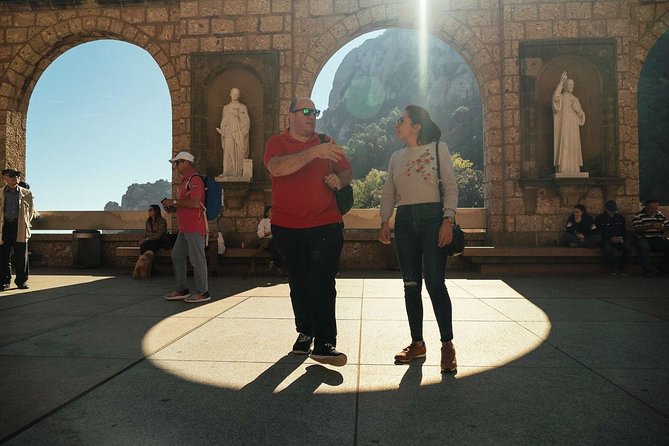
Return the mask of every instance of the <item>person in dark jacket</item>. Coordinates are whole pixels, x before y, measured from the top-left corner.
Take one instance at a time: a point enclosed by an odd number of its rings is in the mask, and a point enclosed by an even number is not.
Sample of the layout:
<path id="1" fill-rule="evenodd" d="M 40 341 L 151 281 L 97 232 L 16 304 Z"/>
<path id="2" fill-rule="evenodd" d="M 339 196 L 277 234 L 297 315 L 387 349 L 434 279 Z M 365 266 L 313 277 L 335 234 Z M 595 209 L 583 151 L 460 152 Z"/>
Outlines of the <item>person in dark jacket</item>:
<path id="1" fill-rule="evenodd" d="M 149 206 L 149 216 L 146 221 L 145 226 L 145 237 L 140 240 L 140 254 L 144 254 L 148 250 L 157 251 L 163 247 L 164 243 L 164 238 L 167 232 L 167 221 L 161 216 L 161 208 L 156 203 Z"/>
<path id="2" fill-rule="evenodd" d="M 625 270 L 631 249 L 627 241 L 627 233 L 626 224 L 624 216 L 617 212 L 618 209 L 615 201 L 610 200 L 605 203 L 605 212 L 597 216 L 595 220 L 595 225 L 601 236 L 601 240 L 600 245 L 608 265 L 612 274 L 626 274 Z M 616 262 L 615 250 L 619 250 L 621 255 Z"/>
<path id="3" fill-rule="evenodd" d="M 577 204 L 568 218 L 565 231 L 562 236 L 561 244 L 566 246 L 577 247 L 594 247 L 599 243 L 601 236 L 597 233 L 595 224 L 592 218 L 587 213 L 585 206 Z"/>

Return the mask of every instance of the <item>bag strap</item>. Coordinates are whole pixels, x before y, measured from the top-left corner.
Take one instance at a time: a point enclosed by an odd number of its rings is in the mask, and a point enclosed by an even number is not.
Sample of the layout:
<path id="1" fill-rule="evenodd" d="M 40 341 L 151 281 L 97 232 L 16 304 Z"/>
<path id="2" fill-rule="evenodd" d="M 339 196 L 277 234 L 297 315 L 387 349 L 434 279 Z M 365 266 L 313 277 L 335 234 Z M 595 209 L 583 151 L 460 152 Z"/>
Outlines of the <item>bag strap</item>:
<path id="1" fill-rule="evenodd" d="M 442 182 L 440 170 L 440 166 L 439 145 L 439 141 L 437 141 L 435 146 L 436 158 L 437 181 L 438 189 L 439 190 L 440 202 L 442 206 L 443 210 L 444 200 L 443 186 Z"/>
<path id="2" fill-rule="evenodd" d="M 318 136 L 321 143 L 325 143 L 331 140 L 326 134 L 322 133 L 318 133 Z M 334 163 L 330 160 L 328 160 L 328 173 L 334 173 Z"/>
<path id="3" fill-rule="evenodd" d="M 439 145 L 439 141 L 437 141 L 435 146 L 437 170 L 437 182 L 442 210 L 444 206 L 444 198 L 443 183 L 441 177 L 440 168 Z M 453 226 L 455 226 L 455 218 L 456 217 L 452 218 Z"/>

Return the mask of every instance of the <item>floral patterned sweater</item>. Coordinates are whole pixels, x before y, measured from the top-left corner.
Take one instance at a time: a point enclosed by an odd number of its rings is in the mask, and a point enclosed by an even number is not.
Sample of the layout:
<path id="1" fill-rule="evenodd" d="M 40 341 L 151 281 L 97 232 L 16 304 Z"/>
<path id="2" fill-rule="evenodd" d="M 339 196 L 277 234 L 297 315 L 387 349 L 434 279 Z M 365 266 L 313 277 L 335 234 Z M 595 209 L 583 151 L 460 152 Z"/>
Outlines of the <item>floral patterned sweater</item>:
<path id="1" fill-rule="evenodd" d="M 382 193 L 380 212 L 382 222 L 388 222 L 396 206 L 440 202 L 437 178 L 435 149 L 436 143 L 432 143 L 411 148 L 404 148 L 393 153 L 389 161 L 388 174 Z M 458 192 L 454 169 L 448 147 L 441 141 L 438 146 L 439 150 L 441 178 L 444 191 L 444 217 L 454 217 L 457 209 Z"/>

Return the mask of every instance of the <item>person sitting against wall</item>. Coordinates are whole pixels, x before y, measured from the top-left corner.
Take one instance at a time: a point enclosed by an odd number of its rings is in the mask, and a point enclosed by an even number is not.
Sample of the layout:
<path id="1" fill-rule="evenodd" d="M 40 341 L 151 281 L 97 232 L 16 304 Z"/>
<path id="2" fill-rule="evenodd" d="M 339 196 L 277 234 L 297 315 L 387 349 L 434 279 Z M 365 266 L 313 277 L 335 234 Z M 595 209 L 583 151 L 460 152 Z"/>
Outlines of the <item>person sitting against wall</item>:
<path id="1" fill-rule="evenodd" d="M 625 269 L 627 264 L 627 260 L 630 254 L 631 250 L 630 246 L 627 241 L 627 235 L 626 222 L 624 216 L 618 212 L 617 204 L 614 200 L 609 200 L 604 204 L 605 212 L 599 215 L 595 219 L 595 225 L 601 236 L 601 241 L 600 245 L 605 257 L 607 264 L 610 269 L 611 274 L 617 274 L 626 275 Z M 617 261 L 614 253 L 616 250 L 620 250 L 620 256 Z"/>
<path id="2" fill-rule="evenodd" d="M 666 235 L 669 231 L 669 219 L 666 218 L 659 209 L 659 200 L 653 198 L 646 201 L 642 210 L 633 217 L 632 223 L 636 237 L 636 243 L 645 275 L 652 275 L 653 273 L 651 266 L 650 255 L 650 251 L 662 253 L 663 257 L 661 264 L 657 269 L 661 274 L 665 274 L 669 273 L 669 240 Z"/>
<path id="3" fill-rule="evenodd" d="M 272 207 L 271 205 L 265 207 L 263 217 L 260 221 L 257 228 L 257 233 L 259 240 L 257 248 L 260 249 L 266 249 L 270 251 L 272 259 L 269 265 L 270 268 L 276 268 L 278 274 L 282 275 L 284 274 L 283 267 L 283 260 L 274 243 L 273 243 L 271 227 Z"/>
<path id="4" fill-rule="evenodd" d="M 145 224 L 145 237 L 140 240 L 140 255 L 149 250 L 155 252 L 162 248 L 165 242 L 165 238 L 167 231 L 167 223 L 166 219 L 162 217 L 160 205 L 155 204 L 150 205 L 148 212 L 149 214 Z"/>
<path id="5" fill-rule="evenodd" d="M 572 214 L 568 217 L 565 231 L 562 235 L 560 244 L 564 246 L 577 247 L 594 247 L 601 241 L 601 235 L 597 233 L 593 219 L 588 215 L 585 206 L 578 204 L 574 208 Z"/>

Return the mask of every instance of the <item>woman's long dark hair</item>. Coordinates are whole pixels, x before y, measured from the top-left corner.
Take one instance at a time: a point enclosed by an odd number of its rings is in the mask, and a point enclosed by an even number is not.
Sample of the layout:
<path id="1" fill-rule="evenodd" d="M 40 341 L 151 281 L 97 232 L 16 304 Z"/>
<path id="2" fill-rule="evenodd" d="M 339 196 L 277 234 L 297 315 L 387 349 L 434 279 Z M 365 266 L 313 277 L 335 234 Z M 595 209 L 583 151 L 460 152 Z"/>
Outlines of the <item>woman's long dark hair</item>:
<path id="1" fill-rule="evenodd" d="M 160 205 L 155 204 L 150 205 L 150 208 L 153 209 L 156 216 L 156 219 L 152 221 L 157 221 L 161 218 L 162 218 Z M 152 220 L 151 217 L 148 217 L 147 222 L 151 222 Z"/>
<path id="2" fill-rule="evenodd" d="M 405 111 L 411 120 L 413 124 L 420 124 L 421 128 L 417 140 L 418 145 L 422 145 L 440 140 L 441 134 L 441 130 L 431 119 L 429 113 L 422 107 L 414 105 L 408 105 L 405 109 Z"/>

